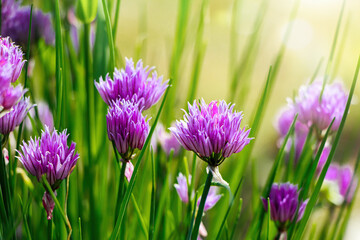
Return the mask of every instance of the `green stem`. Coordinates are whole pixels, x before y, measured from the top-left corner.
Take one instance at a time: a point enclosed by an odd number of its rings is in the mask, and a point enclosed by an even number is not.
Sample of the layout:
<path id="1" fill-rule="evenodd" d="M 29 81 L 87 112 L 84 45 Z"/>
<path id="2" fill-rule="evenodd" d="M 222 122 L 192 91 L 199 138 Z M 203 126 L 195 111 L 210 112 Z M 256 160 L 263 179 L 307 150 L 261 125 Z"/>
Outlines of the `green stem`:
<path id="1" fill-rule="evenodd" d="M 199 228 L 202 218 L 204 208 L 206 200 L 211 184 L 212 178 L 213 176 L 211 171 L 209 171 L 208 174 L 205 185 L 202 195 L 198 211 L 195 222 L 195 225 L 192 234 L 192 240 L 197 239 Z"/>
<path id="2" fill-rule="evenodd" d="M 118 218 L 121 202 L 123 194 L 123 189 L 125 178 L 125 171 L 127 163 L 122 162 L 122 165 L 120 175 L 119 186 L 118 190 L 116 206 L 115 217 L 114 224 L 116 223 L 116 219 Z M 115 151 L 115 155 L 117 155 L 116 153 Z"/>
<path id="3" fill-rule="evenodd" d="M 51 240 L 53 239 L 52 230 L 52 220 L 48 220 L 48 239 Z"/>

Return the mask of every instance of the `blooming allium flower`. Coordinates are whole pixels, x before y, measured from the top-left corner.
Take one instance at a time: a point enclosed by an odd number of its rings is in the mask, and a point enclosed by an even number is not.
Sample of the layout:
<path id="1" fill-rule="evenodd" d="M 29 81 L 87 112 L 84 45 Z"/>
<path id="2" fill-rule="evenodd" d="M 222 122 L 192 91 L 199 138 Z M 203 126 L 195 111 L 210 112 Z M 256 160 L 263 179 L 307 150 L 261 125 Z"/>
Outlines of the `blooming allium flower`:
<path id="1" fill-rule="evenodd" d="M 30 15 L 31 6 L 20 6 L 21 1 L 7 0 L 1 0 L 2 4 L 2 19 L 1 34 L 4 36 L 8 36 L 14 41 L 24 47 L 27 46 Z M 47 44 L 54 44 L 55 36 L 51 20 L 50 14 L 45 14 L 40 10 L 34 8 L 32 18 L 31 43 L 36 43 L 39 39 L 43 38 Z"/>
<path id="2" fill-rule="evenodd" d="M 199 107 L 195 100 L 193 104 L 188 103 L 189 113 L 185 112 L 184 119 L 185 120 L 177 121 L 176 126 L 169 128 L 172 133 L 186 150 L 193 151 L 203 160 L 213 167 L 220 165 L 224 160 L 232 154 L 240 152 L 252 139 L 248 137 L 250 130 L 241 129 L 240 126 L 243 115 L 242 112 L 233 112 L 234 105 L 227 104 L 225 101 L 212 101 L 208 106 L 202 98 Z"/>
<path id="3" fill-rule="evenodd" d="M 210 186 L 209 192 L 206 199 L 204 207 L 204 212 L 212 208 L 218 201 L 222 196 L 222 195 L 217 194 L 217 188 L 212 186 L 211 188 Z M 197 206 L 199 206 L 200 205 L 201 197 L 199 197 L 197 202 Z"/>
<path id="4" fill-rule="evenodd" d="M 299 202 L 298 197 L 299 199 L 298 187 L 289 183 L 279 183 L 281 184 L 274 183 L 271 188 L 270 195 L 269 194 L 271 219 L 277 223 L 279 229 L 283 230 L 287 228 L 287 224 L 293 220 L 295 216 L 298 207 L 298 214 L 297 221 L 299 221 L 303 216 L 308 200 L 303 202 Z M 262 200 L 265 210 L 268 211 L 268 206 L 267 197 L 262 198 Z"/>
<path id="5" fill-rule="evenodd" d="M 107 125 L 108 137 L 115 145 L 123 160 L 127 161 L 130 160 L 135 149 L 141 150 L 148 135 L 149 131 L 149 127 L 148 120 L 145 119 L 141 113 L 141 110 L 139 110 L 138 105 L 131 102 L 124 100 L 119 100 L 113 103 L 113 105 L 109 108 L 107 116 Z"/>
<path id="6" fill-rule="evenodd" d="M 298 120 L 309 127 L 313 124 L 319 131 L 325 130 L 330 124 L 334 117 L 335 119 L 331 129 L 335 132 L 339 126 L 345 109 L 348 96 L 345 92 L 341 83 L 337 82 L 330 84 L 325 85 L 324 89 L 322 90 L 323 82 L 317 79 L 311 84 L 306 86 L 302 86 L 299 90 L 299 93 L 295 100 L 293 104 L 295 111 L 299 113 Z"/>
<path id="7" fill-rule="evenodd" d="M 187 180 L 185 176 L 180 172 L 179 171 L 179 175 L 177 178 L 177 184 L 174 184 L 174 186 L 178 194 L 181 201 L 185 203 L 187 203 L 189 202 L 188 189 L 188 183 L 189 182 L 190 185 L 191 181 L 191 175 L 188 176 L 188 181 Z"/>
<path id="8" fill-rule="evenodd" d="M 353 171 L 351 167 L 347 165 L 342 167 L 336 164 L 331 164 L 325 176 L 324 185 L 323 183 L 322 192 L 327 192 L 326 196 L 328 200 L 336 205 L 340 205 L 346 197 L 346 202 L 348 203 L 352 200 L 356 187 L 356 179 L 351 185 L 351 181 L 353 176 Z M 349 190 L 348 197 L 346 195 Z"/>
<path id="9" fill-rule="evenodd" d="M 130 100 L 138 103 L 139 109 L 145 110 L 149 108 L 157 102 L 163 94 L 168 86 L 168 81 L 162 82 L 163 77 L 162 76 L 158 78 L 156 71 L 153 72 L 154 67 L 143 67 L 142 59 L 138 61 L 135 68 L 132 59 L 126 59 L 126 68 L 119 71 L 115 68 L 113 79 L 113 81 L 108 74 L 105 81 L 100 77 L 99 83 L 95 82 L 96 87 L 103 100 L 110 106 L 118 99 Z M 152 71 L 152 76 L 150 78 L 149 75 Z"/>
<path id="10" fill-rule="evenodd" d="M 65 129 L 60 135 L 55 129 L 51 134 L 47 126 L 45 127 L 45 131 L 43 131 L 40 138 L 31 139 L 27 144 L 24 140 L 19 153 L 19 160 L 30 174 L 37 177 L 38 181 L 41 181 L 41 177 L 45 174 L 47 180 L 54 191 L 59 187 L 62 180 L 68 177 L 73 170 L 80 156 L 75 151 L 76 144 L 73 141 L 68 147 L 67 142 L 68 136 Z M 51 219 L 52 215 L 51 215 L 54 205 L 53 200 L 45 193 L 43 199 L 43 204 L 48 214 L 48 219 Z"/>
<path id="11" fill-rule="evenodd" d="M 1 79 L 1 87 L 0 89 L 9 84 L 9 82 L 14 82 L 19 78 L 20 74 L 25 62 L 23 59 L 23 53 L 21 49 L 12 42 L 10 41 L 9 37 L 3 38 L 5 37 L 0 37 L 0 71 Z M 10 79 L 8 79 L 8 83 L 3 79 L 5 74 L 1 72 L 6 71 L 9 75 Z"/>
<path id="12" fill-rule="evenodd" d="M 4 116 L 0 117 L 0 133 L 4 135 L 7 135 L 15 129 L 23 121 L 31 107 L 29 107 L 29 99 L 27 96 L 27 98 L 20 100 L 13 108 L 13 109 L 6 113 Z"/>

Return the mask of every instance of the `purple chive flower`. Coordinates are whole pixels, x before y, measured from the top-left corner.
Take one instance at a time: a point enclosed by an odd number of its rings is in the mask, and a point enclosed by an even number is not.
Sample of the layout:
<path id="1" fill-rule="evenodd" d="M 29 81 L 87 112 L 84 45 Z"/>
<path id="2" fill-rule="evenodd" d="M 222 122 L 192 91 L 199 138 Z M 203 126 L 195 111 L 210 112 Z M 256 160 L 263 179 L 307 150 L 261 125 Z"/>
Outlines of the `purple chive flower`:
<path id="1" fill-rule="evenodd" d="M 352 168 L 348 165 L 342 166 L 342 167 L 336 164 L 331 164 L 325 176 L 325 182 L 332 184 L 330 183 L 336 184 L 338 193 L 341 197 L 340 201 L 331 201 L 336 204 L 338 204 L 337 205 L 342 203 L 344 199 L 345 199 L 347 203 L 350 203 L 353 197 L 356 187 L 356 179 L 351 185 L 351 181 L 353 176 L 353 172 Z M 346 195 L 349 190 L 349 192 L 347 197 L 346 199 Z"/>
<path id="2" fill-rule="evenodd" d="M 80 156 L 75 151 L 76 144 L 72 142 L 69 147 L 67 143 L 68 136 L 65 129 L 62 133 L 58 133 L 55 129 L 51 134 L 47 126 L 42 133 L 40 138 L 31 139 L 26 143 L 24 140 L 19 153 L 19 160 L 30 174 L 34 176 L 40 181 L 42 176 L 45 175 L 47 180 L 54 191 L 59 187 L 62 180 L 68 177 L 73 170 Z M 52 218 L 52 212 L 54 205 L 53 200 L 48 194 L 44 194 L 43 201 L 43 205 L 47 212 L 48 219 Z"/>
<path id="3" fill-rule="evenodd" d="M 299 121 L 308 126 L 314 125 L 317 129 L 321 131 L 327 129 L 331 122 L 334 117 L 335 120 L 332 126 L 332 130 L 335 131 L 337 130 L 340 124 L 345 108 L 348 96 L 348 94 L 344 92 L 343 86 L 340 82 L 336 82 L 331 84 L 326 84 L 322 92 L 322 81 L 316 79 L 313 83 L 309 85 L 303 86 L 299 89 L 299 93 L 295 100 L 293 103 L 294 110 L 299 113 Z"/>
<path id="4" fill-rule="evenodd" d="M 242 112 L 233 112 L 234 105 L 227 104 L 225 101 L 212 101 L 208 106 L 202 98 L 199 107 L 195 100 L 193 104 L 188 103 L 189 113 L 185 112 L 184 119 L 185 120 L 177 121 L 176 126 L 169 128 L 172 133 L 184 148 L 187 150 L 195 152 L 201 159 L 207 162 L 210 166 L 215 167 L 219 165 L 228 157 L 234 153 L 240 152 L 252 139 L 248 137 L 250 130 L 241 129 L 240 126 L 243 115 Z"/>
<path id="5" fill-rule="evenodd" d="M 13 108 L 13 109 L 0 118 L 0 133 L 4 135 L 7 135 L 15 129 L 23 121 L 31 107 L 29 107 L 29 99 L 28 97 L 19 101 Z"/>
<path id="6" fill-rule="evenodd" d="M 28 38 L 28 34 L 30 15 L 30 6 L 20 6 L 21 1 L 7 0 L 2 0 L 2 19 L 1 34 L 4 36 L 8 36 L 15 42 L 23 46 L 27 46 Z M 54 44 L 55 36 L 51 20 L 50 14 L 44 14 L 41 10 L 35 9 L 33 11 L 32 22 L 31 43 L 36 43 L 39 39 L 43 38 L 47 44 Z"/>
<path id="7" fill-rule="evenodd" d="M 217 188 L 212 186 L 211 188 L 210 186 L 209 192 L 206 199 L 204 207 L 204 212 L 205 212 L 213 207 L 218 201 L 222 196 L 222 195 L 217 194 Z M 200 205 L 201 197 L 199 197 L 197 202 L 197 206 L 199 206 Z"/>
<path id="8" fill-rule="evenodd" d="M 103 100 L 110 106 L 118 99 L 130 100 L 138 103 L 139 109 L 145 110 L 149 108 L 157 102 L 163 94 L 168 86 L 168 81 L 163 82 L 163 77 L 162 76 L 158 78 L 156 71 L 152 71 L 154 67 L 143 67 L 143 64 L 141 60 L 138 61 L 135 67 L 132 59 L 126 59 L 126 68 L 119 71 L 115 68 L 113 79 L 113 81 L 108 74 L 105 81 L 100 77 L 99 83 L 95 82 L 96 87 Z M 152 76 L 150 78 L 149 75 L 152 72 Z"/>
<path id="9" fill-rule="evenodd" d="M 14 82 L 19 78 L 20 74 L 25 62 L 23 59 L 23 53 L 21 49 L 12 42 L 10 41 L 9 36 L 5 38 L 0 36 L 0 66 L 1 84 L 0 91 L 4 86 L 8 86 L 10 82 Z M 8 80 L 4 79 L 5 73 L 2 71 L 6 71 L 9 78 Z"/>
<path id="10" fill-rule="evenodd" d="M 173 151 L 175 156 L 179 153 L 181 146 L 179 142 L 174 135 L 167 132 L 164 127 L 161 123 L 158 123 L 156 127 L 155 133 L 153 135 L 152 139 L 152 143 L 153 149 L 157 149 L 157 143 L 159 143 L 163 151 L 169 156 L 171 152 L 172 151 Z"/>
<path id="11" fill-rule="evenodd" d="M 188 181 L 187 183 L 187 179 L 186 178 L 180 171 L 179 174 L 177 178 L 177 184 L 174 184 L 174 186 L 178 194 L 181 201 L 185 203 L 188 203 L 189 201 L 188 190 L 188 182 L 189 182 L 190 185 L 191 181 L 191 175 L 188 176 Z"/>
<path id="12" fill-rule="evenodd" d="M 307 204 L 308 200 L 306 200 L 303 202 L 299 202 L 298 198 L 299 198 L 298 186 L 288 183 L 279 183 L 281 184 L 274 183 L 271 188 L 269 197 L 270 201 L 270 207 L 271 219 L 277 223 L 278 227 L 282 230 L 286 229 L 287 227 L 286 225 L 294 219 L 296 211 L 298 207 L 298 214 L 297 221 L 301 220 L 303 216 L 305 208 Z M 267 197 L 262 198 L 262 200 L 265 210 L 268 211 Z"/>
<path id="13" fill-rule="evenodd" d="M 113 103 L 113 105 L 109 108 L 107 116 L 107 125 L 108 137 L 110 141 L 114 142 L 117 149 L 119 153 L 124 161 L 129 161 L 132 157 L 132 155 L 135 149 L 141 150 L 149 132 L 149 126 L 148 121 L 141 113 L 141 108 L 139 111 L 138 105 L 131 102 L 124 100 L 119 100 Z"/>

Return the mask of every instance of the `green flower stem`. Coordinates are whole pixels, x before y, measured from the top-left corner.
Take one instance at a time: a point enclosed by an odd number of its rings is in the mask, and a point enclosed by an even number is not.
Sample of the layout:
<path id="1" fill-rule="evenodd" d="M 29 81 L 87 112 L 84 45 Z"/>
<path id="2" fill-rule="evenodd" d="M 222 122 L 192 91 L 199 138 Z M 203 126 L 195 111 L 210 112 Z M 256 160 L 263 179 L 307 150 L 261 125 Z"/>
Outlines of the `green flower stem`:
<path id="1" fill-rule="evenodd" d="M 195 222 L 195 225 L 192 234 L 192 238 L 190 239 L 197 239 L 197 238 L 202 217 L 205 204 L 206 200 L 211 184 L 212 178 L 213 176 L 211 171 L 209 171 L 208 174 L 203 192 L 200 203 L 198 211 Z"/>
<path id="2" fill-rule="evenodd" d="M 125 175 L 126 163 L 122 162 L 121 170 L 120 175 L 119 186 L 118 191 L 116 205 L 115 218 L 114 225 L 116 222 L 116 220 L 119 214 L 120 207 L 123 194 L 124 183 L 125 179 Z M 115 151 L 115 155 L 117 155 L 116 153 Z M 120 165 L 120 162 L 119 163 Z"/>
<path id="3" fill-rule="evenodd" d="M 52 230 L 52 220 L 48 220 L 48 239 L 51 240 L 53 239 Z"/>
<path id="4" fill-rule="evenodd" d="M 42 175 L 42 182 L 45 189 L 51 196 L 54 201 L 56 206 L 58 209 L 64 222 L 68 228 L 69 234 L 68 232 L 68 237 L 67 239 L 69 240 L 72 233 L 72 230 L 70 222 L 67 216 L 62 208 L 51 187 L 47 180 L 45 175 Z"/>

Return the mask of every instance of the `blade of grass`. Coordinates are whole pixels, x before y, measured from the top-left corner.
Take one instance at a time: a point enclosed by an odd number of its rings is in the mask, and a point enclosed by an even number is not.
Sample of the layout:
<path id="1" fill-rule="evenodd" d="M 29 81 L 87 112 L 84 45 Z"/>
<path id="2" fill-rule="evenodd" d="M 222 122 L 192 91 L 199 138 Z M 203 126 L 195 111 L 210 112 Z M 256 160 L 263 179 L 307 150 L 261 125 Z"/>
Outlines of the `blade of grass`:
<path id="1" fill-rule="evenodd" d="M 186 102 L 191 102 L 194 100 L 198 84 L 198 81 L 204 56 L 206 46 L 203 42 L 204 23 L 205 19 L 205 14 L 208 7 L 208 4 L 209 0 L 203 0 L 202 3 L 200 13 L 198 26 L 195 43 L 194 52 L 194 56 L 195 62 L 194 60 L 192 75 L 192 79 L 190 83 L 189 88 L 187 100 Z M 187 105 L 185 102 L 185 106 Z"/>
<path id="2" fill-rule="evenodd" d="M 308 196 L 308 192 L 310 188 L 310 185 L 315 175 L 316 170 L 321 156 L 326 143 L 328 137 L 331 131 L 332 126 L 334 122 L 335 118 L 334 118 L 327 129 L 323 139 L 320 144 L 319 148 L 317 151 L 315 158 L 311 163 L 311 160 L 304 172 L 301 179 L 300 178 L 301 187 L 301 191 L 298 198 L 299 202 L 301 202 Z M 293 220 L 288 229 L 288 236 L 290 240 L 295 229 L 297 222 L 299 206 L 298 207 Z"/>
<path id="3" fill-rule="evenodd" d="M 262 195 L 264 197 L 268 197 L 273 183 L 275 179 L 276 174 L 285 153 L 285 148 L 288 140 L 292 132 L 294 131 L 295 123 L 297 119 L 298 115 L 296 115 L 293 120 L 288 132 L 285 137 L 281 147 L 275 159 L 275 161 L 270 172 L 266 181 Z M 263 222 L 264 218 L 265 212 L 264 208 L 258 208 L 258 210 L 251 224 L 250 231 L 249 229 L 250 236 L 248 234 L 247 238 L 249 237 L 255 237 L 254 234 L 256 234 L 258 240 L 259 239 L 261 232 Z"/>
<path id="4" fill-rule="evenodd" d="M 104 12 L 107 30 L 107 34 L 109 43 L 110 53 L 110 63 L 109 61 L 110 76 L 112 76 L 115 66 L 115 49 L 113 36 L 113 32 L 112 30 L 110 16 L 107 5 L 106 0 L 102 0 L 102 4 Z"/>
<path id="5" fill-rule="evenodd" d="M 116 222 L 115 228 L 114 228 L 110 237 L 111 240 L 115 240 L 117 237 L 119 233 L 120 227 L 125 214 L 125 211 L 129 202 L 130 196 L 133 190 L 137 176 L 138 171 L 142 158 L 145 153 L 146 149 L 150 142 L 150 140 L 155 129 L 156 125 L 158 121 L 170 88 L 171 87 L 168 87 L 166 91 L 163 99 L 159 109 L 152 127 L 151 128 L 149 134 L 139 155 L 136 162 L 132 176 L 131 180 L 125 194 L 120 207 L 120 213 Z M 169 86 L 172 84 L 172 79 L 170 79 Z"/>
<path id="6" fill-rule="evenodd" d="M 78 219 L 79 231 L 79 239 L 82 240 L 83 239 L 82 234 L 81 220 L 80 216 Z"/>
<path id="7" fill-rule="evenodd" d="M 152 166 L 152 182 L 151 201 L 150 214 L 150 218 L 149 223 L 150 221 L 149 228 L 149 240 L 153 239 L 154 233 L 155 215 L 155 207 L 156 195 L 155 197 L 156 192 L 155 185 L 156 187 L 155 176 L 155 170 L 156 172 L 155 166 L 153 152 L 151 147 L 150 149 L 151 158 Z"/>
<path id="8" fill-rule="evenodd" d="M 271 79 L 272 81 L 272 66 L 270 66 L 269 69 L 266 82 L 263 89 L 262 94 L 259 100 L 258 106 L 252 121 L 250 133 L 249 135 L 255 138 L 255 140 L 262 121 L 262 117 L 265 111 L 267 104 L 269 96 L 271 85 L 272 87 Z M 240 161 L 242 164 L 242 166 L 235 169 L 235 174 L 234 174 L 231 182 L 239 182 L 240 177 L 242 177 L 247 164 L 248 160 L 244 161 Z M 254 144 L 250 144 L 243 152 L 243 156 L 242 159 L 250 159 L 251 153 L 254 146 Z"/>
<path id="9" fill-rule="evenodd" d="M 55 205 L 60 213 L 62 219 L 67 227 L 69 232 L 68 234 L 69 234 L 67 239 L 69 240 L 70 239 L 72 230 L 71 225 L 69 221 L 67 216 L 61 206 L 51 187 L 46 178 L 46 175 L 42 175 L 41 182 L 42 182 L 45 189 L 51 196 L 55 203 Z"/>
<path id="10" fill-rule="evenodd" d="M 62 41 L 61 24 L 60 11 L 59 4 L 59 0 L 55 0 L 55 38 L 56 60 L 56 104 L 57 102 L 56 111 L 56 120 L 55 125 L 56 129 L 60 129 L 61 121 L 62 102 L 63 90 L 63 76 L 62 72 L 63 66 L 63 45 Z"/>
<path id="11" fill-rule="evenodd" d="M 335 53 L 336 46 L 338 39 L 340 29 L 346 2 L 346 0 L 343 0 L 343 1 L 339 16 L 337 23 L 336 29 L 332 44 L 328 61 L 326 67 L 323 82 L 322 91 L 320 95 L 320 99 L 321 99 L 324 88 L 328 80 L 330 71 L 331 69 L 333 60 Z"/>
<path id="12" fill-rule="evenodd" d="M 220 228 L 217 235 L 216 239 L 221 239 L 221 235 L 222 229 L 224 226 L 226 222 L 227 218 L 234 203 L 234 199 L 235 199 L 239 191 L 243 181 L 243 177 L 238 184 L 237 188 L 236 188 L 234 196 L 230 201 L 230 203 L 227 209 L 226 213 L 220 226 Z"/>
<path id="13" fill-rule="evenodd" d="M 312 210 L 316 203 L 319 192 L 325 177 L 327 171 L 329 167 L 340 139 L 341 134 L 344 127 L 347 116 L 355 88 L 359 72 L 360 66 L 360 56 L 359 56 L 352 84 L 347 102 L 341 122 L 339 128 L 337 132 L 327 160 L 319 177 L 317 183 L 308 203 L 303 217 L 299 224 L 299 228 L 295 235 L 294 239 L 297 240 L 301 239 L 307 223 L 310 217 Z"/>
<path id="14" fill-rule="evenodd" d="M 120 8 L 121 0 L 116 0 L 116 4 L 115 13 L 113 24 L 112 34 L 114 38 L 114 42 L 116 39 L 116 35 L 118 26 L 119 16 Z"/>
<path id="15" fill-rule="evenodd" d="M 237 214 L 233 227 L 231 235 L 229 239 L 232 240 L 234 237 L 236 228 L 240 218 L 241 214 L 242 207 L 243 201 L 243 200 L 244 199 L 240 198 L 238 209 Z"/>
<path id="16" fill-rule="evenodd" d="M 252 70 L 256 58 L 256 54 L 258 43 L 260 39 L 260 30 L 265 18 L 265 14 L 268 6 L 269 1 L 263 0 L 261 3 L 254 23 L 252 29 L 254 29 L 253 33 L 247 42 L 243 52 L 241 58 L 232 75 L 231 83 L 230 87 L 229 96 L 230 101 L 235 101 L 236 92 L 239 88 L 239 83 L 243 83 L 243 87 L 240 90 L 241 102 L 245 100 L 246 90 L 249 83 L 248 79 L 248 75 Z"/>
<path id="17" fill-rule="evenodd" d="M 10 188 L 7 173 L 6 171 L 5 160 L 2 153 L 2 149 L 0 149 L 0 185 L 4 202 L 5 209 L 7 215 L 8 225 L 12 230 L 14 221 L 12 211 L 12 202 L 10 196 Z M 2 142 L 3 139 L 3 136 L 4 135 L 0 134 L 0 147 Z M 5 234 L 13 234 L 7 232 L 9 231 L 5 231 Z"/>

